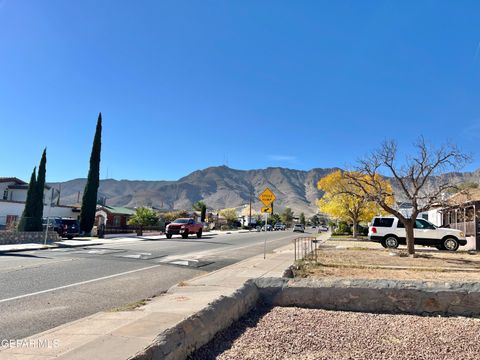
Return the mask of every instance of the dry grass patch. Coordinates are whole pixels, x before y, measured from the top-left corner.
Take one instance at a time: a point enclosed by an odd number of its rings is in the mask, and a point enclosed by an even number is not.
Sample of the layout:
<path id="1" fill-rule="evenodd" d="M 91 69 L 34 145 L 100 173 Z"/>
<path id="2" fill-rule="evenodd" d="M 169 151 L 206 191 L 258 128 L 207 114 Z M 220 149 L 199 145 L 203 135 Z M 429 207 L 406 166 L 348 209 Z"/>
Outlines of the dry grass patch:
<path id="1" fill-rule="evenodd" d="M 320 247 L 317 256 L 318 264 L 306 263 L 301 263 L 297 275 L 303 277 L 313 277 L 320 278 L 329 277 L 352 278 L 384 279 L 419 280 L 457 281 L 480 281 L 480 255 L 473 255 L 467 252 L 453 252 L 439 251 L 435 249 L 419 247 L 416 251 L 416 258 L 408 257 L 404 249 L 390 250 L 384 249 L 378 244 L 351 241 L 347 244 L 330 240 Z"/>
<path id="2" fill-rule="evenodd" d="M 116 312 L 131 311 L 135 310 L 140 307 L 146 305 L 149 300 L 150 302 L 150 299 L 144 299 L 134 302 L 118 307 L 114 308 L 109 310 L 109 312 Z"/>

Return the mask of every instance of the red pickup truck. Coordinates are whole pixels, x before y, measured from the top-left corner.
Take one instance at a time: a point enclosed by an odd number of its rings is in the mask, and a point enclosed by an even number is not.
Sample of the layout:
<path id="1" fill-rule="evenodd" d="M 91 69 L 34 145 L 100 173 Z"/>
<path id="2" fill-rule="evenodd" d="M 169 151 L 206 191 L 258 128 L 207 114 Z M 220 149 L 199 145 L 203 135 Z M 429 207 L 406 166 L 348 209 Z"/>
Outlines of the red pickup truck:
<path id="1" fill-rule="evenodd" d="M 201 238 L 202 236 L 203 224 L 195 222 L 195 220 L 191 218 L 180 218 L 167 225 L 166 230 L 166 238 L 171 239 L 173 235 L 180 234 L 184 239 L 188 238 L 188 234 L 196 234 L 197 238 Z"/>

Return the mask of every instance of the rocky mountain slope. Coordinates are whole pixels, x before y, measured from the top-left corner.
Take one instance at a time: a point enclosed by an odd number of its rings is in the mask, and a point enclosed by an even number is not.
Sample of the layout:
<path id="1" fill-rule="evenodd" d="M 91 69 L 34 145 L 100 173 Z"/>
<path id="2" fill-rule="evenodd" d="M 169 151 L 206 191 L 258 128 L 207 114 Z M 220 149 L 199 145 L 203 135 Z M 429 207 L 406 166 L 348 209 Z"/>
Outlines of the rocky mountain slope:
<path id="1" fill-rule="evenodd" d="M 209 208 L 218 209 L 229 207 L 236 207 L 248 203 L 251 194 L 254 201 L 254 206 L 258 211 L 262 205 L 257 198 L 258 194 L 267 186 L 276 194 L 275 210 L 281 210 L 286 207 L 291 207 L 297 215 L 301 212 L 311 215 L 317 212 L 316 201 L 322 194 L 316 187 L 317 180 L 337 169 L 329 168 L 320 168 L 304 171 L 277 167 L 254 170 L 238 170 L 223 166 L 219 166 L 196 171 L 176 181 L 146 181 L 116 180 L 110 179 L 100 181 L 99 197 L 105 197 L 107 205 L 133 207 L 146 205 L 164 209 L 191 209 L 193 203 L 200 200 L 205 201 Z M 75 204 L 85 187 L 85 179 L 77 179 L 61 183 L 61 204 Z M 453 183 L 469 182 L 480 183 L 480 169 L 474 172 L 452 173 L 445 175 Z M 59 188 L 60 183 L 51 183 L 55 188 Z M 434 184 L 439 179 L 433 179 L 430 183 Z"/>
<path id="2" fill-rule="evenodd" d="M 256 199 L 259 193 L 267 186 L 276 194 L 275 210 L 291 207 L 295 213 L 305 212 L 307 214 L 314 214 L 317 210 L 315 202 L 322 195 L 316 188 L 316 183 L 320 178 L 336 169 L 313 169 L 309 171 L 305 171 L 282 168 L 271 168 L 255 170 L 238 170 L 223 166 L 196 171 L 176 181 L 159 181 L 101 180 L 99 191 L 99 197 L 106 197 L 106 205 L 131 207 L 147 205 L 168 209 L 190 209 L 194 202 L 202 200 L 211 208 L 218 209 L 237 206 L 248 203 L 251 193 L 255 208 L 260 209 L 261 203 Z M 67 204 L 77 203 L 85 186 L 85 179 L 77 179 L 61 183 L 61 204 Z M 59 189 L 60 183 L 51 183 L 55 188 Z"/>

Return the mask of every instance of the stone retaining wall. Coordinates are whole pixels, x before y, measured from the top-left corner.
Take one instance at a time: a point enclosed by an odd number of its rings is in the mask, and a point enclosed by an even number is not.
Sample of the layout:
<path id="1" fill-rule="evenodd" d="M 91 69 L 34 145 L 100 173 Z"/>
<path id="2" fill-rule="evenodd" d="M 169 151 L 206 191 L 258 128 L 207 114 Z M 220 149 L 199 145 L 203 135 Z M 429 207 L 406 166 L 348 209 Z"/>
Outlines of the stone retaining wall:
<path id="1" fill-rule="evenodd" d="M 45 232 L 28 232 L 6 231 L 0 231 L 0 245 L 20 244 L 29 243 L 43 243 L 45 240 Z M 47 235 L 47 242 L 57 241 L 61 240 L 57 232 L 49 231 Z"/>
<path id="2" fill-rule="evenodd" d="M 334 310 L 380 313 L 397 313 L 423 315 L 471 316 L 480 317 L 480 283 L 451 283 L 420 281 L 372 280 L 353 279 L 349 280 L 320 280 L 273 278 L 263 278 L 254 280 L 263 298 L 274 306 L 293 306 Z"/>
<path id="3" fill-rule="evenodd" d="M 130 359 L 139 360 L 150 360 L 154 359 L 171 360 L 185 359 L 192 352 L 211 341 L 217 332 L 227 328 L 233 323 L 249 312 L 258 303 L 260 296 L 257 287 L 252 281 L 247 281 L 244 285 L 230 296 L 222 296 L 202 310 L 159 335 L 156 341 L 143 352 Z"/>
<path id="4" fill-rule="evenodd" d="M 213 339 L 216 333 L 228 327 L 251 310 L 259 301 L 275 306 L 293 306 L 334 310 L 379 313 L 395 313 L 425 315 L 468 316 L 480 316 L 480 283 L 439 283 L 418 281 L 370 280 L 319 280 L 276 278 L 260 278 L 248 281 L 231 296 L 222 296 L 202 310 L 159 335 L 155 343 L 131 359 L 140 360 L 155 359 L 176 360 L 185 359 L 191 353 Z"/>

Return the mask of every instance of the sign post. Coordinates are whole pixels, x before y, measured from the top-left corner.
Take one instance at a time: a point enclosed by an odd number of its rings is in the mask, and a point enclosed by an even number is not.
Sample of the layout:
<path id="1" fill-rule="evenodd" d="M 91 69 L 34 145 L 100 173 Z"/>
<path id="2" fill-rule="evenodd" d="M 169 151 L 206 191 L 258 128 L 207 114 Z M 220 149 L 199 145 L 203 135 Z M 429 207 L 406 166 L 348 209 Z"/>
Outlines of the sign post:
<path id="1" fill-rule="evenodd" d="M 267 230 L 268 214 L 272 212 L 273 208 L 274 207 L 270 205 L 275 201 L 276 197 L 272 191 L 268 188 L 266 188 L 259 196 L 259 198 L 265 206 L 266 207 L 262 207 L 261 211 L 266 214 L 265 215 L 265 224 L 264 228 L 266 234 Z M 264 241 L 264 259 L 266 259 L 266 240 L 267 236 L 265 236 Z"/>
<path id="2" fill-rule="evenodd" d="M 268 216 L 268 212 L 265 212 L 265 233 L 267 233 L 267 228 Z M 264 242 L 264 259 L 266 259 L 266 238 L 267 238 L 265 235 Z"/>

